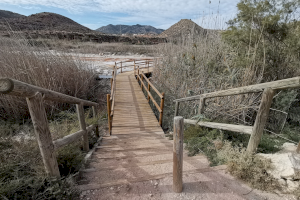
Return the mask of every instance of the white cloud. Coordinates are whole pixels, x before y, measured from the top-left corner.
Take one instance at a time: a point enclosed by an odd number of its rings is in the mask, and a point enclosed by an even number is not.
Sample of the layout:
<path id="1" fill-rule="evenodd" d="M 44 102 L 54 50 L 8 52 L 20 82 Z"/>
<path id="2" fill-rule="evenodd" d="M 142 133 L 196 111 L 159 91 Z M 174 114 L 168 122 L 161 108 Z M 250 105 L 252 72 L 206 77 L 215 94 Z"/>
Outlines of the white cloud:
<path id="1" fill-rule="evenodd" d="M 136 22 L 136 23 L 145 22 L 154 23 L 158 26 L 164 28 L 177 21 L 182 18 L 186 18 L 197 19 L 205 16 L 219 13 L 219 16 L 227 16 L 236 12 L 236 5 L 239 0 L 210 0 L 201 0 L 135 0 L 78 0 L 71 2 L 72 1 L 56 0 L 0 0 L 0 3 L 10 4 L 22 6 L 44 6 L 64 9 L 71 13 L 81 13 L 92 12 L 111 13 L 111 14 L 120 13 L 125 15 L 121 17 L 116 17 L 118 21 L 125 23 Z"/>

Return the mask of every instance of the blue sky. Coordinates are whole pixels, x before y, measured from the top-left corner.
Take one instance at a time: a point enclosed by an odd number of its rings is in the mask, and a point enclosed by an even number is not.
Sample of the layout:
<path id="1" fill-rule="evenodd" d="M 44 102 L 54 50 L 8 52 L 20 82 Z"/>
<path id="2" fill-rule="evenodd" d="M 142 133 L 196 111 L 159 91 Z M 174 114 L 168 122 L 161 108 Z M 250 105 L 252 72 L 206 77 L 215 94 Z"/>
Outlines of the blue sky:
<path id="1" fill-rule="evenodd" d="M 191 19 L 204 28 L 221 29 L 226 27 L 225 22 L 234 17 L 237 12 L 236 6 L 239 0 L 153 0 L 79 0 L 73 1 L 69 0 L 0 0 L 0 10 L 7 10 L 25 15 L 29 15 L 41 12 L 52 12 L 63 15 L 89 28 L 94 29 L 110 24 L 121 24 L 132 25 L 136 24 L 147 25 L 151 25 L 157 28 L 166 29 L 181 19 Z"/>

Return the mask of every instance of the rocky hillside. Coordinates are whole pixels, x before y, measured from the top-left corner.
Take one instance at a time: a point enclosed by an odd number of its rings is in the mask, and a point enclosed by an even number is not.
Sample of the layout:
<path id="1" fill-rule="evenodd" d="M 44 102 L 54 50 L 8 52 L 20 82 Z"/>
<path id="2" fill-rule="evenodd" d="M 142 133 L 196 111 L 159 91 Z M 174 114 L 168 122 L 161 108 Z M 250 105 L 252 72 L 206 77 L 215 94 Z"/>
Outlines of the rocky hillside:
<path id="1" fill-rule="evenodd" d="M 52 13 L 45 12 L 41 13 L 35 14 L 28 16 L 29 17 L 23 16 L 18 18 L 0 19 L 0 31 L 4 31 L 8 30 L 7 22 L 8 23 L 9 23 L 10 28 L 15 31 L 48 31 L 46 30 L 53 31 L 58 31 L 75 32 L 79 32 L 84 33 L 91 32 L 93 31 L 88 28 L 83 26 L 68 18 L 58 14 Z"/>
<path id="2" fill-rule="evenodd" d="M 4 10 L 0 10 L 0 19 L 6 18 L 4 19 L 14 18 L 25 17 L 25 16 L 20 14 Z"/>
<path id="3" fill-rule="evenodd" d="M 115 25 L 109 24 L 109 25 L 101 27 L 95 30 L 97 31 L 108 34 L 159 34 L 163 32 L 165 30 L 161 29 L 157 29 L 154 27 L 147 25 L 138 25 L 140 24 L 129 26 L 131 25 Z"/>
<path id="4" fill-rule="evenodd" d="M 161 37 L 167 37 L 165 38 L 175 37 L 179 37 L 183 35 L 185 36 L 190 35 L 197 35 L 202 34 L 206 32 L 207 31 L 189 19 L 181 19 L 180 21 L 173 25 L 171 27 L 160 34 Z"/>

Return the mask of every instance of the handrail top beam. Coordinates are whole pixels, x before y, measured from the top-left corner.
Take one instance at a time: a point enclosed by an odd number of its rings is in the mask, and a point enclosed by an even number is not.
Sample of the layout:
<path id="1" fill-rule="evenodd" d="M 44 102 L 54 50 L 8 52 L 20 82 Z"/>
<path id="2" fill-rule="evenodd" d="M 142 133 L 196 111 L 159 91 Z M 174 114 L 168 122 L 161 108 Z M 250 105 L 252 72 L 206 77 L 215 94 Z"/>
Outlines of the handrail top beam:
<path id="1" fill-rule="evenodd" d="M 5 94 L 22 97 L 30 97 L 34 96 L 38 92 L 43 94 L 44 100 L 48 100 L 60 102 L 62 103 L 79 104 L 81 103 L 86 106 L 98 106 L 98 104 L 94 102 L 89 101 L 80 99 L 75 97 L 64 94 L 51 90 L 46 89 L 36 86 L 19 81 L 14 79 L 8 78 L 1 78 L 0 76 L 0 93 Z"/>
<path id="2" fill-rule="evenodd" d="M 250 135 L 252 134 L 253 126 L 238 125 L 230 124 L 221 123 L 211 122 L 206 122 L 194 120 L 188 119 L 184 119 L 184 123 L 189 124 L 195 125 L 197 124 L 201 126 L 212 128 L 214 128 L 218 129 L 231 131 L 241 133 L 250 134 Z"/>
<path id="3" fill-rule="evenodd" d="M 286 79 L 281 80 L 263 83 L 252 85 L 235 88 L 224 90 L 208 93 L 206 93 L 198 95 L 174 100 L 174 102 L 180 102 L 187 101 L 198 100 L 201 98 L 208 98 L 221 97 L 235 95 L 250 93 L 262 92 L 263 90 L 267 88 L 271 88 L 274 90 L 279 90 L 284 89 L 295 88 L 300 87 L 300 77 L 296 77 L 292 78 Z"/>
<path id="4" fill-rule="evenodd" d="M 157 94 L 160 98 L 164 98 L 164 97 L 155 87 L 149 80 L 143 72 L 141 70 L 141 73 L 144 77 L 147 82 Z"/>

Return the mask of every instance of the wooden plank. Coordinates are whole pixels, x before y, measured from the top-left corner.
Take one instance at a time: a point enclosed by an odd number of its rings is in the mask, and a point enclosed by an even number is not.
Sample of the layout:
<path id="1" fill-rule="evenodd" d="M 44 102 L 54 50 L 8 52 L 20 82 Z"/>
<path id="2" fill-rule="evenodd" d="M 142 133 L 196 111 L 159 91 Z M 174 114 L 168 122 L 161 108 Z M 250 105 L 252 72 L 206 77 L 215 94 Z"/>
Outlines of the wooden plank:
<path id="1" fill-rule="evenodd" d="M 84 130 L 80 130 L 80 131 L 74 133 L 66 136 L 62 138 L 58 139 L 54 141 L 53 142 L 54 146 L 56 150 L 62 147 L 72 143 L 81 138 L 85 132 Z M 96 128 L 97 125 L 89 125 L 91 126 L 87 127 L 87 132 L 89 132 L 95 128 Z"/>
<path id="2" fill-rule="evenodd" d="M 206 127 L 219 129 L 231 131 L 240 133 L 251 134 L 252 132 L 253 127 L 251 126 L 238 125 L 228 124 L 219 123 L 211 122 L 201 122 L 201 121 L 197 123 L 197 120 L 184 119 L 184 123 L 196 125 L 196 123 L 201 126 L 205 126 Z"/>
<path id="3" fill-rule="evenodd" d="M 208 93 L 190 97 L 178 99 L 174 100 L 174 102 L 179 101 L 177 102 L 188 101 L 197 100 L 201 98 L 205 98 L 222 97 L 226 96 L 244 94 L 249 93 L 262 92 L 265 88 L 270 88 L 274 90 L 279 90 L 284 89 L 295 88 L 300 87 L 300 77 L 295 77 L 293 78 L 292 78 L 281 80 L 270 82 L 253 85 L 241 87 L 225 90 Z"/>
<path id="4" fill-rule="evenodd" d="M 60 102 L 73 104 L 77 104 L 82 103 L 87 106 L 98 106 L 98 104 L 90 101 L 84 100 L 74 97 L 70 96 L 57 92 L 32 85 L 23 82 L 8 78 L 0 78 L 0 93 L 5 94 L 14 95 L 12 96 L 29 97 L 33 96 L 37 93 L 39 93 L 43 95 L 43 100 L 48 100 Z"/>

